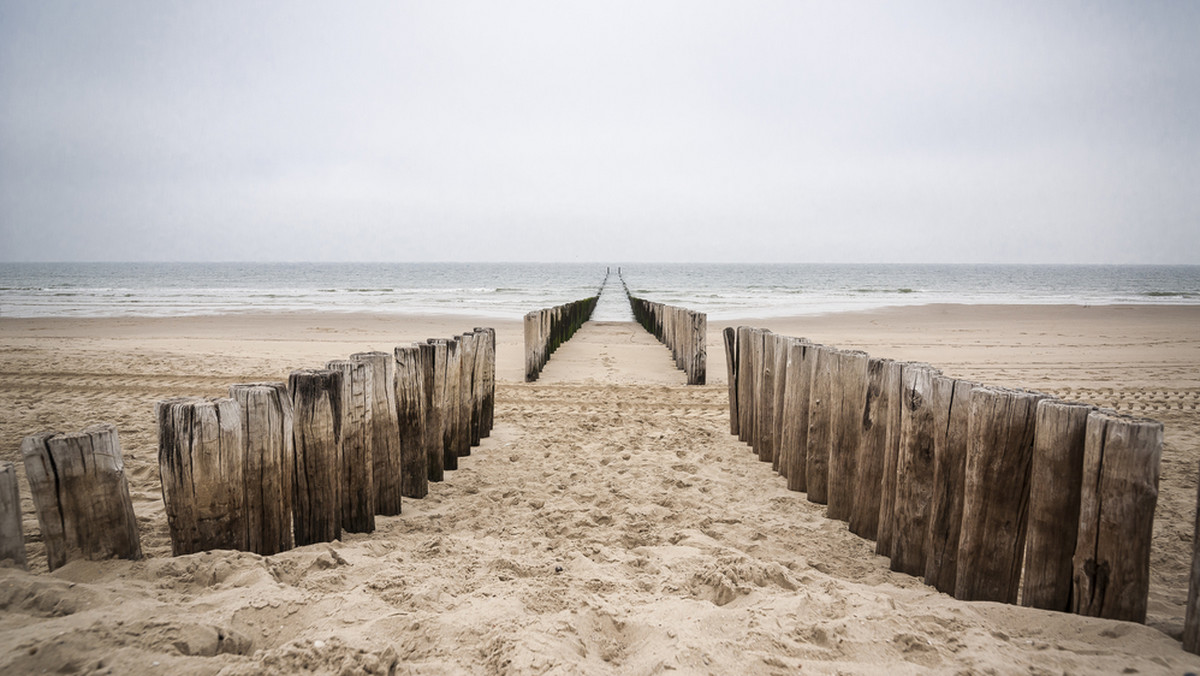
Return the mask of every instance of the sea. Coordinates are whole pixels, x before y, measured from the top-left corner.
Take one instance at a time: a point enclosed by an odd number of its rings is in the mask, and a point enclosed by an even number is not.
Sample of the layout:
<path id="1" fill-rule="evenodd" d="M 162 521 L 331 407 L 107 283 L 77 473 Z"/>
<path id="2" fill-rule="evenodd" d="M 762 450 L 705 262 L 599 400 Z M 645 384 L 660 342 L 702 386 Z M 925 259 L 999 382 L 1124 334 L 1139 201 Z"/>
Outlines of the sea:
<path id="1" fill-rule="evenodd" d="M 1076 265 L 1018 265 L 527 263 L 0 263 L 0 317 L 151 317 L 273 312 L 348 312 L 465 315 L 518 319 L 529 311 L 602 293 L 594 320 L 631 320 L 624 289 L 641 298 L 706 312 L 712 320 L 807 315 L 935 303 L 988 304 L 1200 304 L 1200 266 Z"/>

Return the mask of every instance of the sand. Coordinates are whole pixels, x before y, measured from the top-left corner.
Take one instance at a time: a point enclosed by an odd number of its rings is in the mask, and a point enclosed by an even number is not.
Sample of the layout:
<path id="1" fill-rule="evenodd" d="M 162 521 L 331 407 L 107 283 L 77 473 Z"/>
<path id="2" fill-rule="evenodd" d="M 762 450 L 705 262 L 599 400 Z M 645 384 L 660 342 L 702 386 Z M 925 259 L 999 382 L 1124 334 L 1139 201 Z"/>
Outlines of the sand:
<path id="1" fill-rule="evenodd" d="M 0 459 L 18 461 L 32 572 L 0 568 L 0 673 L 224 674 L 291 673 L 909 673 L 1181 673 L 1200 670 L 1200 659 L 1179 649 L 1200 461 L 1200 307 L 929 306 L 818 317 L 710 322 L 709 386 L 687 387 L 665 350 L 633 323 L 590 323 L 553 357 L 537 383 L 523 384 L 520 323 L 473 318 L 349 315 L 236 315 L 208 318 L 56 320 L 0 318 Z M 954 376 L 1033 388 L 1161 419 L 1166 426 L 1148 627 L 995 604 L 958 602 L 911 577 L 889 572 L 887 559 L 796 493 L 729 433 L 720 327 L 749 324 L 881 356 L 929 361 Z M 459 333 L 484 324 L 498 331 L 498 382 L 495 432 L 422 500 L 406 500 L 402 516 L 377 518 L 378 531 L 271 556 L 221 551 L 171 558 L 157 474 L 153 402 L 174 395 L 223 395 L 229 383 L 273 378 L 355 352 Z M 19 459 L 21 436 L 44 429 L 77 430 L 100 420 L 119 425 L 146 558 L 140 561 L 74 562 L 49 574 Z"/>

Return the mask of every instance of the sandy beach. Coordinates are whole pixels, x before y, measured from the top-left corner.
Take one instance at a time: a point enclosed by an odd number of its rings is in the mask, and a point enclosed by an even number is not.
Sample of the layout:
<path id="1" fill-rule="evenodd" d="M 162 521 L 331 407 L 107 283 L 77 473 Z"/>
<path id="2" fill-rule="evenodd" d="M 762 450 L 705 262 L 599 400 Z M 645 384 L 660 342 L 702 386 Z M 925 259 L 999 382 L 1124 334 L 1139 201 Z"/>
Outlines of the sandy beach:
<path id="1" fill-rule="evenodd" d="M 1200 658 L 1180 650 L 1200 457 L 1200 306 L 983 306 L 935 305 L 809 317 L 708 322 L 708 385 L 688 387 L 664 348 L 634 323 L 591 322 L 553 356 L 537 383 L 523 383 L 521 322 L 454 316 L 411 317 L 355 314 L 258 314 L 146 319 L 0 319 L 0 459 L 17 462 L 31 572 L 0 568 L 0 673 L 168 674 L 581 673 L 1175 673 L 1200 670 Z M 730 433 L 721 328 L 743 324 L 885 357 L 929 362 L 952 376 L 1032 389 L 1162 420 L 1165 442 L 1152 556 L 1149 619 L 1145 626 L 988 603 L 961 603 L 889 568 L 867 543 L 793 491 Z M 496 428 L 425 500 L 406 500 L 402 516 L 377 518 L 378 531 L 270 556 L 222 551 L 172 558 L 158 475 L 154 402 L 177 395 L 224 396 L 231 383 L 286 379 L 288 372 L 350 355 L 468 331 L 478 325 L 497 329 Z M 145 558 L 139 561 L 74 562 L 49 574 L 18 451 L 22 436 L 47 429 L 73 432 L 95 422 L 113 422 L 120 432 Z"/>

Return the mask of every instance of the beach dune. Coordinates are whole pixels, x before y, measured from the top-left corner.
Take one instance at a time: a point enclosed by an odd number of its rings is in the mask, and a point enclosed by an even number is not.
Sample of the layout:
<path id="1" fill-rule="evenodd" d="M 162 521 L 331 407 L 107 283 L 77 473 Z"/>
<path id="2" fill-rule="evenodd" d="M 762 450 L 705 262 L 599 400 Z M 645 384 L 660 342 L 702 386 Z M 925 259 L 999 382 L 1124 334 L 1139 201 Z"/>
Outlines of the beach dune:
<path id="1" fill-rule="evenodd" d="M 800 318 L 709 320 L 708 386 L 687 386 L 664 348 L 632 322 L 590 322 L 554 355 L 536 383 L 523 383 L 521 323 L 467 317 L 297 314 L 139 319 L 0 319 L 0 459 L 18 462 L 31 572 L 0 568 L 0 672 L 229 674 L 288 673 L 872 673 L 1181 673 L 1200 670 L 1200 659 L 1180 649 L 1200 457 L 1200 307 L 955 306 L 948 304 Z M 927 361 L 956 377 L 1037 390 L 1162 420 L 1166 430 L 1152 563 L 1150 615 L 1146 626 L 989 603 L 961 603 L 904 574 L 892 573 L 873 547 L 795 492 L 730 433 L 721 328 L 741 324 L 897 359 Z M 224 396 L 230 383 L 285 379 L 289 372 L 361 352 L 461 333 L 479 325 L 497 328 L 496 426 L 492 435 L 422 500 L 405 500 L 401 516 L 377 518 L 377 531 L 269 556 L 223 550 L 172 558 L 158 479 L 153 403 L 171 395 Z M 46 429 L 73 431 L 103 420 L 119 428 L 145 556 L 141 561 L 75 561 L 49 574 L 18 453 L 22 436 Z"/>

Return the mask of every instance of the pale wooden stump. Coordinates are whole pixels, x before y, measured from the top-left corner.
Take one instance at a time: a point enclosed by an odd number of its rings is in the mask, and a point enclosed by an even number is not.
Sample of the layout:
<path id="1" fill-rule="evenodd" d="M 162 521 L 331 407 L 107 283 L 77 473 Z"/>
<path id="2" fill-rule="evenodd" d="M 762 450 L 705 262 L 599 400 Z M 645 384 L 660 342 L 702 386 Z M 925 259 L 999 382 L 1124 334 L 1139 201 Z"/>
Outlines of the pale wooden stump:
<path id="1" fill-rule="evenodd" d="M 349 532 L 369 533 L 375 530 L 375 515 L 373 477 L 373 398 L 374 391 L 373 374 L 369 364 L 347 360 L 334 360 L 327 363 L 328 369 L 342 372 L 343 378 L 343 398 L 345 415 L 342 422 L 341 515 L 342 529 Z"/>
<path id="2" fill-rule="evenodd" d="M 0 462 L 0 564 L 12 565 L 24 569 L 29 569 L 22 525 L 19 488 L 14 464 L 10 462 Z"/>
<path id="3" fill-rule="evenodd" d="M 237 384 L 230 386 L 230 397 L 238 402 L 242 417 L 242 434 L 245 446 L 245 464 L 243 472 L 249 550 L 266 556 L 293 548 L 293 500 L 295 461 L 292 403 L 285 383 Z"/>

